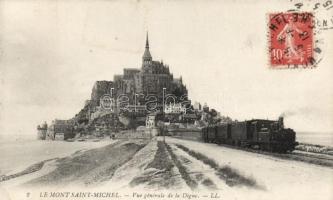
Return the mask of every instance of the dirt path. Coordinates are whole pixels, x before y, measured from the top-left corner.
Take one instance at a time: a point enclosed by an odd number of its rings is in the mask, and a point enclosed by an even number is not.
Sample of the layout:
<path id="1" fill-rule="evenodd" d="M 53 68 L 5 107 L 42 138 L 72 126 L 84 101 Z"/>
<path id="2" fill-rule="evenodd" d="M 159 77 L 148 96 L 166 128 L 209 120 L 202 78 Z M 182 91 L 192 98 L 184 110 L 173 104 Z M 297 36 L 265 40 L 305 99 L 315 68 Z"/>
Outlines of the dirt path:
<path id="1" fill-rule="evenodd" d="M 134 177 L 129 184 L 130 187 L 142 187 L 155 190 L 164 189 L 182 189 L 184 186 L 179 170 L 173 161 L 171 157 L 166 148 L 166 145 L 162 141 L 152 142 L 152 143 L 157 146 L 155 153 L 152 160 L 145 166 L 143 172 Z"/>
<path id="2" fill-rule="evenodd" d="M 176 146 L 172 144 L 168 144 L 169 148 L 182 165 L 185 171 L 194 182 L 196 182 L 196 188 L 194 189 L 205 190 L 214 190 L 221 189 L 226 186 L 225 183 L 220 180 L 215 174 L 215 170 L 209 166 L 205 164 L 193 157 L 187 154 L 187 153 Z"/>
<path id="3" fill-rule="evenodd" d="M 149 163 L 145 165 L 138 163 L 131 167 L 145 168 L 142 170 L 135 170 L 138 174 L 135 176 L 131 176 L 133 169 L 126 167 L 124 168 L 128 170 L 131 181 L 129 183 L 129 187 L 140 187 L 152 189 L 177 189 L 206 190 L 216 190 L 224 187 L 228 187 L 219 177 L 216 173 L 215 169 L 203 163 L 195 157 L 189 155 L 189 154 L 173 144 L 168 144 L 161 141 L 157 141 L 149 143 L 146 148 L 149 146 L 157 148 L 150 148 L 155 155 L 150 155 L 151 159 L 147 158 L 148 153 L 143 154 L 139 152 L 132 160 L 142 160 L 149 161 Z M 132 161 L 130 161 L 125 165 L 129 165 Z M 121 175 L 119 179 L 125 176 Z M 134 164 L 137 161 L 133 161 Z"/>
<path id="4" fill-rule="evenodd" d="M 117 170 L 116 175 L 110 181 L 110 185 L 118 182 L 122 187 L 143 188 L 156 190 L 163 189 L 190 189 L 194 191 L 203 190 L 222 190 L 228 187 L 239 186 L 246 186 L 250 188 L 259 188 L 255 180 L 242 176 L 232 169 L 228 167 L 221 167 L 212 160 L 205 156 L 178 144 L 166 143 L 162 141 L 151 141 L 146 147 L 141 150 L 129 161 Z M 122 184 L 120 183 L 122 179 L 124 180 Z"/>
<path id="5" fill-rule="evenodd" d="M 235 186 L 246 186 L 252 188 L 261 189 L 265 188 L 264 187 L 257 184 L 256 180 L 250 177 L 246 177 L 240 174 L 234 169 L 228 166 L 220 166 L 212 159 L 204 155 L 179 144 L 175 144 L 178 148 L 185 152 L 193 159 L 195 159 L 206 165 L 206 167 L 209 167 L 208 173 L 209 172 L 213 171 L 215 175 L 219 177 L 222 181 L 223 179 L 227 185 L 232 187 Z"/>

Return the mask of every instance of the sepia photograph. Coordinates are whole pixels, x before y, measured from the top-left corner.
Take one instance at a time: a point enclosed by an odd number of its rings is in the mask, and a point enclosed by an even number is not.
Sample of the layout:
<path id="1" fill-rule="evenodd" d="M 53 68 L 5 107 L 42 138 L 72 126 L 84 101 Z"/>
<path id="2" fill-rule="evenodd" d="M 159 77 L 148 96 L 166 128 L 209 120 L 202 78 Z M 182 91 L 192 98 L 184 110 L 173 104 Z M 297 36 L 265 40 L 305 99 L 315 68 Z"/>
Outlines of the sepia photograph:
<path id="1" fill-rule="evenodd" d="M 218 200 L 333 200 L 333 0 L 210 0 L 93 0 L 0 0 L 0 200 Z"/>

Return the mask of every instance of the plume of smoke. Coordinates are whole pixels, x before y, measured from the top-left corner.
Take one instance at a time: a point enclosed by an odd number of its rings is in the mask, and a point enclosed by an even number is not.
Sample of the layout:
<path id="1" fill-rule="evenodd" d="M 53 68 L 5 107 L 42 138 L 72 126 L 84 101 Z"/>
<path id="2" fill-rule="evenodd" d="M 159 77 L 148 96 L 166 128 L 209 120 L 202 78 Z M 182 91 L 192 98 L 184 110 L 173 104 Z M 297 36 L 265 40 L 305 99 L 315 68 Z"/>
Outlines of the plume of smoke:
<path id="1" fill-rule="evenodd" d="M 279 117 L 285 117 L 283 118 L 290 117 L 296 115 L 304 115 L 302 116 L 310 114 L 316 114 L 318 113 L 318 109 L 309 107 L 299 107 L 301 108 L 297 108 L 285 111 L 279 115 L 281 116 Z"/>

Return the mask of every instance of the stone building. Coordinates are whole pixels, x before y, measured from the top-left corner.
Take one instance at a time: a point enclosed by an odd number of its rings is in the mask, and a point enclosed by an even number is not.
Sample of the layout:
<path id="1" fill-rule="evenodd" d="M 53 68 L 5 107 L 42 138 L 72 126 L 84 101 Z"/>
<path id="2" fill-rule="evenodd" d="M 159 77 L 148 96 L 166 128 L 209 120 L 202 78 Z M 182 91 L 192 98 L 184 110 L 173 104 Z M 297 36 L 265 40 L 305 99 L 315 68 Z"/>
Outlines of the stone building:
<path id="1" fill-rule="evenodd" d="M 180 113 L 186 114 L 186 107 L 184 106 L 180 103 L 169 103 L 171 104 L 166 104 L 164 110 L 165 113 L 168 114 L 182 114 Z"/>
<path id="2" fill-rule="evenodd" d="M 181 78 L 174 78 L 172 73 L 170 71 L 169 66 L 161 61 L 155 61 L 151 55 L 148 35 L 147 33 L 145 48 L 142 58 L 142 62 L 138 68 L 124 68 L 123 74 L 114 75 L 113 80 L 108 80 L 96 81 L 91 92 L 91 98 L 87 100 L 84 107 L 74 118 L 78 124 L 89 124 L 97 118 L 109 114 L 116 114 L 118 117 L 121 114 L 126 114 L 137 117 L 146 117 L 147 113 L 162 111 L 163 107 L 162 103 L 166 100 L 165 95 L 172 95 L 175 99 L 174 103 L 178 103 L 181 101 L 187 101 L 187 88 L 183 83 Z M 105 96 L 112 99 L 112 109 L 107 110 L 101 105 Z M 149 104 L 153 99 L 154 103 Z"/>
<path id="3" fill-rule="evenodd" d="M 64 140 L 68 139 L 73 138 L 75 137 L 74 126 L 74 121 L 72 120 L 61 120 L 55 119 L 57 120 L 53 120 L 51 124 L 48 128 L 47 131 L 46 139 L 53 140 Z"/>
<path id="4" fill-rule="evenodd" d="M 200 103 L 199 102 L 195 102 L 193 105 L 193 109 L 197 111 L 201 111 L 202 109 L 202 107 Z"/>
<path id="5" fill-rule="evenodd" d="M 146 128 L 155 128 L 156 126 L 156 115 L 154 114 L 149 114 L 148 116 L 147 114 L 146 123 Z"/>
<path id="6" fill-rule="evenodd" d="M 182 78 L 175 79 L 172 73 L 170 73 L 169 66 L 163 63 L 163 61 L 154 61 L 151 55 L 148 36 L 147 33 L 144 55 L 143 53 L 141 68 L 124 68 L 123 74 L 119 75 L 114 75 L 113 81 L 104 80 L 102 81 L 96 81 L 92 89 L 91 98 L 85 106 L 84 111 L 78 114 L 80 121 L 85 121 L 84 117 L 90 118 L 90 116 L 96 116 L 92 113 L 100 112 L 101 104 L 101 99 L 103 96 L 108 95 L 115 100 L 114 107 L 122 107 L 119 103 L 119 98 L 125 96 L 128 102 L 124 110 L 131 111 L 136 107 L 136 110 L 140 110 L 146 104 L 148 95 L 153 95 L 156 99 L 159 109 L 162 109 L 163 94 L 173 94 L 176 98 L 176 102 L 180 101 L 180 97 L 185 96 L 187 100 L 187 91 L 186 87 L 182 82 Z M 119 113 L 119 108 L 114 110 Z M 132 106 L 134 105 L 142 105 L 140 106 Z"/>
<path id="7" fill-rule="evenodd" d="M 40 125 L 37 126 L 37 139 L 41 140 L 45 140 L 46 138 L 48 127 L 47 123 L 45 121 L 44 124 Z"/>
<path id="8" fill-rule="evenodd" d="M 175 94 L 176 96 L 187 95 L 187 91 L 186 87 L 182 84 L 182 79 L 174 79 L 173 75 L 174 74 L 170 73 L 169 66 L 163 63 L 163 61 L 154 61 L 151 56 L 148 37 L 148 33 L 147 35 L 145 49 L 144 53 L 142 57 L 142 62 L 141 69 L 137 68 L 125 68 L 123 75 L 114 75 L 114 84 L 115 94 L 119 95 L 123 94 L 127 94 L 131 103 L 134 104 L 134 98 L 135 94 L 139 94 L 142 96 L 154 95 L 158 98 L 159 102 L 162 102 L 163 92 L 163 88 L 165 88 L 165 92 L 171 94 Z M 141 98 L 137 100 L 141 103 L 144 103 L 145 99 Z"/>

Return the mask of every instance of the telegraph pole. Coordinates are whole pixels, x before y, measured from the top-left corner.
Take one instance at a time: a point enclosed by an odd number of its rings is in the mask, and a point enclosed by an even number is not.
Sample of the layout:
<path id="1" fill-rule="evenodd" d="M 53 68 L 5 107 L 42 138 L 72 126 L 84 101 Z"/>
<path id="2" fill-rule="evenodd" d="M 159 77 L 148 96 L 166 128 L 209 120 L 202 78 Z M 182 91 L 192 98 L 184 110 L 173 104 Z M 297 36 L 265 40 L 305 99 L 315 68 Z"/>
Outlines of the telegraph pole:
<path id="1" fill-rule="evenodd" d="M 111 105 L 111 112 L 113 127 L 114 125 L 113 132 L 111 128 L 111 132 L 112 131 L 110 136 L 113 140 L 115 136 L 115 134 L 117 131 L 116 116 L 116 108 L 114 104 L 115 104 L 115 101 L 113 97 L 113 92 L 114 88 L 113 87 L 110 89 Z"/>
<path id="2" fill-rule="evenodd" d="M 111 88 L 110 90 L 111 104 L 111 111 L 115 112 L 114 111 L 114 107 L 113 109 L 114 105 L 112 104 L 116 102 L 113 100 L 113 95 L 112 97 L 114 88 Z"/>
<path id="3" fill-rule="evenodd" d="M 164 119 L 165 115 L 164 117 L 165 102 L 164 103 L 165 96 L 165 92 L 166 88 L 163 88 L 163 112 L 162 110 L 163 117 L 163 121 Z M 165 129 L 164 120 L 163 122 L 162 130 L 163 132 L 163 140 L 165 144 Z"/>
<path id="4" fill-rule="evenodd" d="M 136 114 L 136 103 L 137 105 L 136 100 L 137 94 L 135 92 L 135 96 L 134 99 L 135 97 L 134 107 L 134 111 Z"/>

